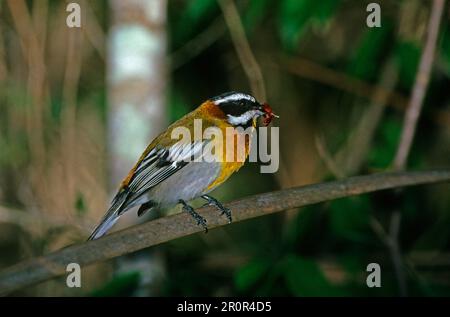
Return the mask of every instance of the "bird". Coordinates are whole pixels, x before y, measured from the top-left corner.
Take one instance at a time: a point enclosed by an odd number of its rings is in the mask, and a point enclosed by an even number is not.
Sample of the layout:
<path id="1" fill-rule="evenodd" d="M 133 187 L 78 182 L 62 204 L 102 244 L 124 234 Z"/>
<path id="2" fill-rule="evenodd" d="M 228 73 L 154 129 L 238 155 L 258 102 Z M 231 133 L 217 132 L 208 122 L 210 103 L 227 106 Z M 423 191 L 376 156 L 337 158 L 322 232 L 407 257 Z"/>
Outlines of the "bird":
<path id="1" fill-rule="evenodd" d="M 267 103 L 260 103 L 252 95 L 240 92 L 231 91 L 208 99 L 197 108 L 173 123 L 153 140 L 148 146 L 122 182 L 106 213 L 87 240 L 94 240 L 100 238 L 115 224 L 122 215 L 133 207 L 140 206 L 136 215 L 141 216 L 154 208 L 167 208 L 178 204 L 182 204 L 182 210 L 190 214 L 199 225 L 208 230 L 206 221 L 188 202 L 200 197 L 206 201 L 205 205 L 215 206 L 231 223 L 232 219 L 230 210 L 222 205 L 218 200 L 207 194 L 224 182 L 244 165 L 250 149 L 250 136 L 242 132 L 246 129 L 254 130 L 257 125 L 257 119 L 261 117 L 265 126 L 269 125 L 273 118 L 278 117 Z M 189 132 L 194 131 L 196 120 L 201 120 L 202 128 L 219 130 L 226 139 L 227 128 L 237 132 L 235 137 L 244 137 L 245 155 L 243 160 L 227 160 L 222 152 L 226 151 L 226 141 L 221 149 L 216 149 L 216 155 L 221 156 L 222 160 L 192 160 L 211 139 L 205 139 L 203 135 L 196 136 L 186 143 L 173 138 L 172 133 L 178 128 L 187 128 Z"/>

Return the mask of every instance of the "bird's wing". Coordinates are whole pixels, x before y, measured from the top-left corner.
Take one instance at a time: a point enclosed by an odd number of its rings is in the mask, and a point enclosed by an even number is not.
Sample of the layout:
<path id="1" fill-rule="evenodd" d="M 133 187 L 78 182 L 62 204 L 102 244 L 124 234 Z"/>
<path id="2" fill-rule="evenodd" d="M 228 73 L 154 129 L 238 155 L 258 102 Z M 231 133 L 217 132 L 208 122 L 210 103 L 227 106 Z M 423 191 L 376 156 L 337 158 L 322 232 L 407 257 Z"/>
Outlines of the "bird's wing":
<path id="1" fill-rule="evenodd" d="M 133 170 L 133 173 L 122 190 L 126 192 L 127 198 L 121 209 L 122 212 L 134 205 L 133 203 L 154 187 L 197 158 L 201 157 L 203 147 L 209 140 L 195 141 L 191 143 L 184 143 L 178 142 L 168 147 L 155 147 L 144 156 Z"/>
<path id="2" fill-rule="evenodd" d="M 148 148 L 141 157 L 137 164 L 133 168 L 130 173 L 124 181 L 119 191 L 114 198 L 108 210 L 100 223 L 94 230 L 88 240 L 94 240 L 104 235 L 116 222 L 123 213 L 132 207 L 139 203 L 139 199 L 149 190 L 163 181 L 188 164 L 194 159 L 202 155 L 203 145 L 208 141 L 195 141 L 191 143 L 184 143 L 178 142 L 170 146 L 166 147 L 157 146 Z"/>

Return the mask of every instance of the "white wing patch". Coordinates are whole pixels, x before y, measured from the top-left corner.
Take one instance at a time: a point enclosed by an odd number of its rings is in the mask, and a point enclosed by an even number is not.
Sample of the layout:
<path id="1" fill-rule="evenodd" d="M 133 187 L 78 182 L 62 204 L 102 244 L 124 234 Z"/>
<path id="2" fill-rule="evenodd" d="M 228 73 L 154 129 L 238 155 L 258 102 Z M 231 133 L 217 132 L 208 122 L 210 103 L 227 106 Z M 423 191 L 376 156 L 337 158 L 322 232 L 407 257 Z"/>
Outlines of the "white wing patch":
<path id="1" fill-rule="evenodd" d="M 215 99 L 214 102 L 217 105 L 228 102 L 233 101 L 244 99 L 248 100 L 252 102 L 256 102 L 255 98 L 250 95 L 242 93 L 235 93 L 219 99 Z"/>
<path id="2" fill-rule="evenodd" d="M 127 201 L 129 206 L 149 190 L 172 175 L 202 154 L 205 141 L 196 141 L 192 143 L 176 143 L 168 148 L 155 148 L 150 151 L 137 168 L 133 177 L 128 185 L 129 195 Z"/>
<path id="3" fill-rule="evenodd" d="M 168 149 L 169 150 L 168 159 L 171 161 L 193 161 L 196 156 L 201 155 L 204 143 L 206 143 L 202 141 L 195 141 L 189 144 L 177 142 L 173 146 Z"/>

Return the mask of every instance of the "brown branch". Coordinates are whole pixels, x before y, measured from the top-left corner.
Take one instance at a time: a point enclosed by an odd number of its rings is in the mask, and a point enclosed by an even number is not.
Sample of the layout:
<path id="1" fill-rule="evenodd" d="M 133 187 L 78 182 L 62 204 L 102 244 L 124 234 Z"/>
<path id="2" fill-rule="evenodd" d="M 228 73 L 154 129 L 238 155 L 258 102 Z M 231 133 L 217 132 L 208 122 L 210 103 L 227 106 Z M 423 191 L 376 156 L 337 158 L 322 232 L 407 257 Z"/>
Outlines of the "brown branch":
<path id="1" fill-rule="evenodd" d="M 87 39 L 92 46 L 97 52 L 104 61 L 106 56 L 105 48 L 106 38 L 105 32 L 102 27 L 98 19 L 95 14 L 94 9 L 89 1 L 84 0 L 81 5 L 85 10 L 86 17 L 85 20 L 85 24 L 82 29 Z"/>
<path id="2" fill-rule="evenodd" d="M 382 225 L 376 218 L 372 216 L 370 220 L 370 224 L 372 227 L 373 231 L 377 234 L 379 238 L 386 246 L 388 248 L 394 269 L 396 278 L 398 282 L 399 292 L 400 296 L 404 297 L 408 295 L 407 294 L 406 280 L 403 268 L 404 267 L 402 255 L 400 248 L 399 237 L 401 214 L 397 210 L 392 213 L 390 223 L 390 228 L 389 232 L 386 232 Z"/>
<path id="3" fill-rule="evenodd" d="M 392 106 L 399 110 L 405 110 L 408 100 L 401 94 L 383 86 L 376 86 L 357 78 L 347 74 L 339 72 L 315 62 L 301 57 L 283 57 L 281 60 L 281 64 L 285 70 L 293 74 L 340 89 L 347 92 L 363 97 L 367 98 L 373 102 L 381 104 L 387 101 Z M 273 66 L 278 66 L 277 64 L 273 63 Z"/>
<path id="4" fill-rule="evenodd" d="M 428 84 L 430 79 L 431 71 L 434 59 L 436 44 L 439 32 L 439 28 L 445 5 L 444 0 L 434 0 L 432 7 L 427 30 L 427 37 L 424 50 L 423 50 L 412 93 L 408 106 L 405 113 L 403 128 L 393 165 L 395 170 L 404 170 L 406 166 L 417 126 L 418 121 L 422 108 Z M 407 296 L 406 279 L 403 270 L 403 262 L 399 240 L 399 235 L 400 219 L 401 215 L 400 211 L 394 211 L 391 217 L 391 228 L 389 233 L 388 246 L 390 252 L 399 286 L 399 291 L 401 296 Z"/>
<path id="5" fill-rule="evenodd" d="M 83 267 L 93 263 L 99 262 L 196 233 L 203 230 L 185 212 L 175 215 L 164 217 L 108 235 L 101 239 L 71 246 L 48 255 L 26 261 L 9 268 L 0 273 L 0 294 L 6 294 L 30 285 L 38 283 L 65 274 L 67 264 L 75 262 Z M 343 180 L 310 185 L 276 191 L 250 197 L 227 204 L 234 214 L 234 223 L 288 209 L 296 208 L 339 198 L 367 193 L 375 191 L 406 186 L 450 181 L 450 169 L 441 170 L 412 172 L 393 172 L 348 178 Z M 201 215 L 207 219 L 209 228 L 212 229 L 227 224 L 226 218 L 218 215 L 217 211 L 210 207 L 197 210 Z"/>
<path id="6" fill-rule="evenodd" d="M 270 61 L 266 64 L 273 68 L 283 68 L 288 72 L 303 78 L 321 83 L 352 94 L 366 98 L 375 103 L 382 103 L 384 98 L 387 98 L 387 104 L 400 111 L 405 111 L 408 104 L 408 99 L 400 93 L 395 91 L 387 91 L 385 88 L 376 86 L 352 76 L 332 69 L 310 60 L 299 57 L 282 57 L 279 62 L 275 61 Z M 446 126 L 450 124 L 450 115 L 449 111 L 443 110 L 434 110 L 432 113 L 432 118 L 437 124 Z M 385 93 L 388 96 L 384 97 Z"/>
<path id="7" fill-rule="evenodd" d="M 315 143 L 319 156 L 324 163 L 329 172 L 331 172 L 334 177 L 338 179 L 346 178 L 345 177 L 345 171 L 342 171 L 341 165 L 337 164 L 337 163 L 333 156 L 330 152 L 328 148 L 324 139 L 323 135 L 316 135 L 315 139 Z"/>
<path id="8" fill-rule="evenodd" d="M 229 29 L 231 37 L 242 66 L 250 82 L 252 92 L 255 96 L 255 97 L 261 101 L 266 101 L 266 92 L 262 72 L 249 44 L 236 6 L 233 0 L 219 0 L 218 2 L 223 13 L 225 21 Z"/>
<path id="9" fill-rule="evenodd" d="M 421 112 L 426 91 L 430 78 L 431 70 L 434 58 L 436 45 L 440 24 L 444 9 L 445 4 L 444 0 L 434 0 L 430 16 L 425 47 L 422 54 L 411 97 L 407 110 L 405 114 L 404 123 L 399 145 L 393 164 L 394 168 L 398 170 L 402 170 L 405 168 L 407 159 L 409 154 L 415 133 L 419 116 Z"/>

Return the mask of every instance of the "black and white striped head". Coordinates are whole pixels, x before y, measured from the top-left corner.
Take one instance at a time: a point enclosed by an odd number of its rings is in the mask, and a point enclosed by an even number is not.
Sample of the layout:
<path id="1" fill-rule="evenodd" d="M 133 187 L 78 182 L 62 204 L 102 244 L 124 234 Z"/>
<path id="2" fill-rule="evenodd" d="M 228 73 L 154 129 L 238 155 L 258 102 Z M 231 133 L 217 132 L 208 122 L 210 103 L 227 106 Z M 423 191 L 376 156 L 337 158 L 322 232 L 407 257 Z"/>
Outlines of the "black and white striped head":
<path id="1" fill-rule="evenodd" d="M 258 102 L 253 96 L 243 93 L 237 92 L 228 92 L 210 99 L 217 106 L 225 113 L 227 122 L 234 126 L 241 126 L 246 127 L 252 125 L 253 120 L 265 114 L 264 110 L 263 105 Z"/>

